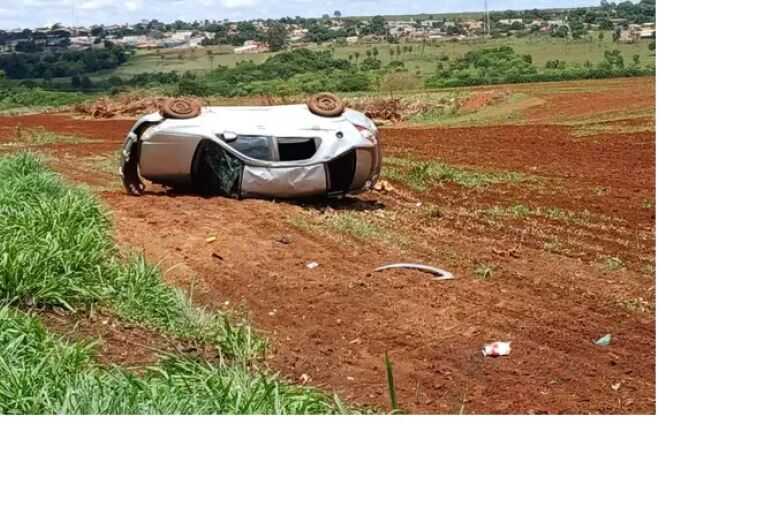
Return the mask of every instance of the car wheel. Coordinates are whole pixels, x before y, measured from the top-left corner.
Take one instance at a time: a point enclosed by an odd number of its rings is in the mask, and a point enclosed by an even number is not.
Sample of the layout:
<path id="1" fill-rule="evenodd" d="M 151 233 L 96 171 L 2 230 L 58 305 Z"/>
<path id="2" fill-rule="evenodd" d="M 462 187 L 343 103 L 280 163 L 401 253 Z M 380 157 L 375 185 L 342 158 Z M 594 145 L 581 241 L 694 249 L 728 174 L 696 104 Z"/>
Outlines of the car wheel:
<path id="1" fill-rule="evenodd" d="M 335 117 L 341 115 L 345 109 L 345 104 L 339 97 L 331 93 L 319 93 L 312 96 L 308 101 L 308 107 L 311 112 L 317 115 L 325 117 Z"/>
<path id="2" fill-rule="evenodd" d="M 201 112 L 201 106 L 197 101 L 181 98 L 170 100 L 168 100 L 163 103 L 160 110 L 161 115 L 166 118 L 173 119 L 189 119 L 199 116 Z"/>

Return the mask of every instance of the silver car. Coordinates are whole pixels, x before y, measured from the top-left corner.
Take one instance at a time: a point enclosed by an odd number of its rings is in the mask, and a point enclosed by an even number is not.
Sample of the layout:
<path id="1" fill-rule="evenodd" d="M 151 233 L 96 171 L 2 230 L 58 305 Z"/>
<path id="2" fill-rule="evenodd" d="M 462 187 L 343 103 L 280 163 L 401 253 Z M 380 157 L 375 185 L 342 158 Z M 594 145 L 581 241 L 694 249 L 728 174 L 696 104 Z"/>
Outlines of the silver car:
<path id="1" fill-rule="evenodd" d="M 357 111 L 345 108 L 337 97 L 329 94 L 317 94 L 306 104 L 263 107 L 202 107 L 185 100 L 175 100 L 163 106 L 161 111 L 146 115 L 137 121 L 127 136 L 121 155 L 121 178 L 129 194 L 139 195 L 144 191 L 143 178 L 164 186 L 190 189 L 206 195 L 225 195 L 239 198 L 250 197 L 298 198 L 321 195 L 336 196 L 360 192 L 373 186 L 380 174 L 382 159 L 378 128 L 368 117 Z"/>

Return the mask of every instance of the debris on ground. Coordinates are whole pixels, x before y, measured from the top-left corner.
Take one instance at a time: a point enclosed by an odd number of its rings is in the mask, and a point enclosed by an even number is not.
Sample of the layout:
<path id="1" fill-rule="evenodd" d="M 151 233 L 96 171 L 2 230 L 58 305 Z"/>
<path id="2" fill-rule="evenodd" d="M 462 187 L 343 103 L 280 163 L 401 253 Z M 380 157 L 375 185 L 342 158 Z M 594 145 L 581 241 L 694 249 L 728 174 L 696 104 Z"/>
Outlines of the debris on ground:
<path id="1" fill-rule="evenodd" d="M 216 241 L 217 239 L 217 237 L 213 236 L 206 238 L 206 243 L 209 244 L 210 244 Z"/>
<path id="2" fill-rule="evenodd" d="M 76 104 L 73 108 L 73 112 L 97 119 L 104 119 L 118 117 L 137 117 L 159 111 L 169 98 L 136 94 L 126 94 L 109 98 L 102 97 L 92 101 Z M 195 98 L 186 99 L 194 105 L 203 105 L 203 102 Z"/>
<path id="3" fill-rule="evenodd" d="M 612 336 L 611 334 L 607 334 L 598 339 L 593 341 L 595 345 L 600 346 L 608 346 L 610 345 L 612 340 Z"/>
<path id="4" fill-rule="evenodd" d="M 307 263 L 306 266 L 308 269 L 312 270 L 320 266 L 318 262 L 314 261 Z"/>
<path id="5" fill-rule="evenodd" d="M 483 357 L 495 357 L 508 356 L 511 351 L 511 342 L 494 342 L 485 345 L 482 350 Z"/>
<path id="6" fill-rule="evenodd" d="M 417 270 L 433 274 L 437 276 L 434 280 L 438 281 L 454 279 L 454 275 L 447 271 L 434 267 L 421 264 L 405 263 L 400 263 L 396 264 L 391 264 L 378 268 L 373 272 L 380 272 L 393 269 L 406 269 Z"/>
<path id="7" fill-rule="evenodd" d="M 391 192 L 395 191 L 395 187 L 390 184 L 387 180 L 381 180 L 374 184 L 372 188 L 374 191 L 387 192 Z"/>

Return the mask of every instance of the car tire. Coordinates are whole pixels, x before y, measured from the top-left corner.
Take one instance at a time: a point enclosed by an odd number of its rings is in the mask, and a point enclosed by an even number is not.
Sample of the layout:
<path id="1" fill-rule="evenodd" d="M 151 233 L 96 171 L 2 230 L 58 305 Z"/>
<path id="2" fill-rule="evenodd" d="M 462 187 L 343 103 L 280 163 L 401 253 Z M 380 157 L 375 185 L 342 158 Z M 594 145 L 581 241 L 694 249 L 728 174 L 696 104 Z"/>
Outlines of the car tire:
<path id="1" fill-rule="evenodd" d="M 163 103 L 160 110 L 161 115 L 165 118 L 174 119 L 190 119 L 199 116 L 201 112 L 201 104 L 191 99 L 177 98 L 176 99 L 168 100 Z"/>
<path id="2" fill-rule="evenodd" d="M 334 117 L 339 116 L 345 111 L 345 104 L 337 95 L 330 93 L 324 92 L 322 93 L 318 93 L 310 97 L 307 104 L 310 111 L 317 115 L 325 117 Z"/>

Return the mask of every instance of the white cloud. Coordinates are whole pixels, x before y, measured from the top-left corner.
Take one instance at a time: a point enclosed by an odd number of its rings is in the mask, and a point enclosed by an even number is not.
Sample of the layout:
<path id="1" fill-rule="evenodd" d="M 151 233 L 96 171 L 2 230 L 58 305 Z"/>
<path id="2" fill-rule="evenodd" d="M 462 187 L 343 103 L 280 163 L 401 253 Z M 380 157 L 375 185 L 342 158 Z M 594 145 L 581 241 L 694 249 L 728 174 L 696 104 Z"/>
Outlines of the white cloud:
<path id="1" fill-rule="evenodd" d="M 89 0 L 80 2 L 75 5 L 76 9 L 89 11 L 92 10 L 96 10 L 105 9 L 113 6 L 116 3 L 112 0 Z"/>
<path id="2" fill-rule="evenodd" d="M 252 7 L 256 6 L 256 0 L 221 0 L 221 4 L 223 8 L 230 9 L 245 8 Z"/>
<path id="3" fill-rule="evenodd" d="M 144 5 L 143 0 L 128 0 L 124 2 L 124 4 L 126 9 L 131 12 L 135 12 L 143 9 Z"/>

